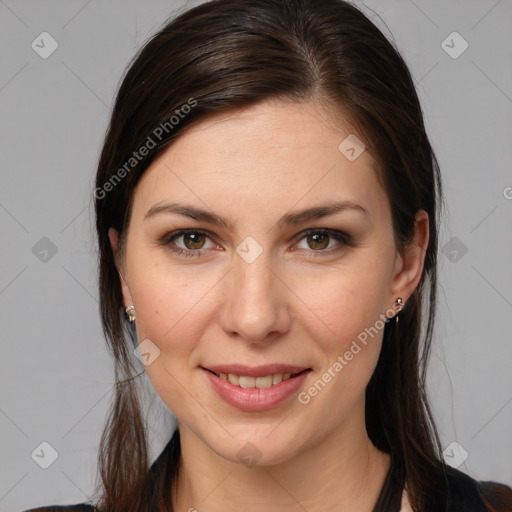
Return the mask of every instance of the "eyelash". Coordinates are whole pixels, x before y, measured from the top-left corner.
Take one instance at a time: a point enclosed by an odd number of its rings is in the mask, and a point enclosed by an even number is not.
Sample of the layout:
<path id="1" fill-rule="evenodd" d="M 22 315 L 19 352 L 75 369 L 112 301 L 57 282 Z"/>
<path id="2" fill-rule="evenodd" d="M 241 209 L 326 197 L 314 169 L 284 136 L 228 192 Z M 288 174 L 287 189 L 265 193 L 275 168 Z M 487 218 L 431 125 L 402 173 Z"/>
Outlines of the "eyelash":
<path id="1" fill-rule="evenodd" d="M 340 231 L 324 228 L 312 228 L 301 233 L 296 238 L 297 242 L 298 242 L 312 234 L 317 234 L 326 235 L 333 238 L 339 242 L 341 242 L 341 246 L 327 250 L 316 250 L 311 249 L 310 251 L 315 257 L 333 254 L 343 249 L 343 246 L 351 246 L 351 237 L 348 235 Z M 208 249 L 202 249 L 194 250 L 172 247 L 171 242 L 178 238 L 191 233 L 200 234 L 205 236 L 211 239 L 212 238 L 207 231 L 196 229 L 186 229 L 164 235 L 159 241 L 159 244 L 166 246 L 173 252 L 179 256 L 192 257 L 198 257 L 203 255 Z"/>

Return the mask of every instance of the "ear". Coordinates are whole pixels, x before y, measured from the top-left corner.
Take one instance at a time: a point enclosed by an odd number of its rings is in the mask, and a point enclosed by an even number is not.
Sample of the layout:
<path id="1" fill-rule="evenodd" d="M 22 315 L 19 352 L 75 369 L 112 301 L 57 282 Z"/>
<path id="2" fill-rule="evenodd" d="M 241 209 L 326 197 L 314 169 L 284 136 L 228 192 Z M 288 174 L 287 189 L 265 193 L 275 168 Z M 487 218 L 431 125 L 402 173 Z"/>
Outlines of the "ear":
<path id="1" fill-rule="evenodd" d="M 421 278 L 423 270 L 425 257 L 429 239 L 429 218 L 426 210 L 418 210 L 415 217 L 415 231 L 414 238 L 410 246 L 406 248 L 404 256 L 397 255 L 392 286 L 390 291 L 389 304 L 393 305 L 397 298 L 400 296 L 405 304 L 416 288 Z"/>
<path id="2" fill-rule="evenodd" d="M 109 239 L 114 256 L 115 263 L 120 277 L 122 290 L 124 300 L 125 308 L 133 304 L 133 300 L 129 288 L 128 281 L 126 276 L 126 272 L 121 255 L 119 243 L 119 237 L 118 233 L 115 229 L 111 227 L 108 232 Z"/>

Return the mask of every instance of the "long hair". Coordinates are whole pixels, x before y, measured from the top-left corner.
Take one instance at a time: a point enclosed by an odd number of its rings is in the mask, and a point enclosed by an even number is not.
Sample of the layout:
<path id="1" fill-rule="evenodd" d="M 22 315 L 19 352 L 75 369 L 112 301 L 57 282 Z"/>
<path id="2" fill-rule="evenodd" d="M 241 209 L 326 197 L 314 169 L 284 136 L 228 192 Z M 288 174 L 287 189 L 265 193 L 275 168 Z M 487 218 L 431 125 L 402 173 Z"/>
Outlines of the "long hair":
<path id="1" fill-rule="evenodd" d="M 349 121 L 380 166 L 378 177 L 389 197 L 396 248 L 402 252 L 413 239 L 415 213 L 422 208 L 429 214 L 429 240 L 421 280 L 399 316 L 399 325 L 392 321 L 386 324 L 379 361 L 366 390 L 366 427 L 370 438 L 377 448 L 391 455 L 393 485 L 406 486 L 414 511 L 433 512 L 444 508 L 445 470 L 438 436 L 426 394 L 426 367 L 432 341 L 436 301 L 438 227 L 442 197 L 439 167 L 425 129 L 422 111 L 410 72 L 398 50 L 358 8 L 342 0 L 212 0 L 184 12 L 168 22 L 146 42 L 130 64 L 119 88 L 98 165 L 95 193 L 96 224 L 99 247 L 99 290 L 102 327 L 116 366 L 115 398 L 101 440 L 98 462 L 102 488 L 98 507 L 101 512 L 141 512 L 157 500 L 163 510 L 171 510 L 169 489 L 179 469 L 179 431 L 173 436 L 167 458 L 159 458 L 160 474 L 149 472 L 147 436 L 134 376 L 133 346 L 127 341 L 123 300 L 119 278 L 107 232 L 111 226 L 120 233 L 122 246 L 130 216 L 132 191 L 148 166 L 189 127 L 215 114 L 234 111 L 271 99 L 320 102 Z M 375 509 L 385 511 L 392 498 L 385 496 Z"/>

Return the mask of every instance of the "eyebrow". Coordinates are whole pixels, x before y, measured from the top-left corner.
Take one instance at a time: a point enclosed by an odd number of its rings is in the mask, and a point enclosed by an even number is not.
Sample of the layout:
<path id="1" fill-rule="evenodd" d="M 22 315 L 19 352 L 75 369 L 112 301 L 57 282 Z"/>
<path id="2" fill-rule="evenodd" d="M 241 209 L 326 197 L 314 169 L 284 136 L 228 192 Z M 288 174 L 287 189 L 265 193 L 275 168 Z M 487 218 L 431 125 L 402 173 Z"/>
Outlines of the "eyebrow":
<path id="1" fill-rule="evenodd" d="M 334 201 L 308 208 L 295 212 L 289 212 L 282 216 L 276 224 L 281 227 L 286 225 L 293 226 L 298 225 L 304 222 L 321 218 L 345 211 L 356 211 L 360 212 L 366 216 L 370 217 L 368 210 L 360 204 L 349 200 L 343 201 Z M 186 217 L 224 227 L 232 231 L 234 225 L 227 219 L 210 211 L 190 205 L 177 203 L 165 203 L 159 202 L 151 207 L 145 215 L 144 220 L 155 216 L 162 213 L 171 214 L 178 214 Z"/>

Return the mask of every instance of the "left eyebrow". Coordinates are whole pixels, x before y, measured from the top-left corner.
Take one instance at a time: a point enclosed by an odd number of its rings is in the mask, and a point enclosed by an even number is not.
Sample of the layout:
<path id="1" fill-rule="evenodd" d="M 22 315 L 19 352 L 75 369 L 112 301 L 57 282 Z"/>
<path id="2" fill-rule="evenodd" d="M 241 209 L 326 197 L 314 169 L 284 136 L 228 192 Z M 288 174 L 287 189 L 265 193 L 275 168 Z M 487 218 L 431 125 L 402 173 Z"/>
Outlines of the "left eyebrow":
<path id="1" fill-rule="evenodd" d="M 284 215 L 277 223 L 279 226 L 290 225 L 294 226 L 308 221 L 321 218 L 345 211 L 357 211 L 368 217 L 370 217 L 368 210 L 362 205 L 353 201 L 346 200 L 344 201 L 331 202 L 302 210 L 297 212 L 291 212 Z"/>
<path id="2" fill-rule="evenodd" d="M 290 212 L 282 216 L 276 224 L 281 227 L 286 225 L 293 226 L 309 221 L 322 218 L 328 216 L 345 211 L 357 211 L 368 217 L 370 216 L 368 210 L 362 205 L 353 201 L 347 200 L 343 201 L 332 202 L 308 208 L 295 212 Z M 233 224 L 227 219 L 210 211 L 190 205 L 177 203 L 164 203 L 160 202 L 152 206 L 145 215 L 144 220 L 161 213 L 176 214 L 217 225 L 222 226 L 233 232 Z"/>

